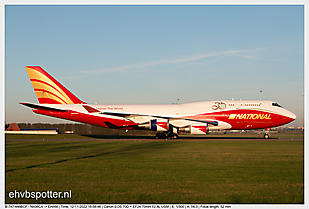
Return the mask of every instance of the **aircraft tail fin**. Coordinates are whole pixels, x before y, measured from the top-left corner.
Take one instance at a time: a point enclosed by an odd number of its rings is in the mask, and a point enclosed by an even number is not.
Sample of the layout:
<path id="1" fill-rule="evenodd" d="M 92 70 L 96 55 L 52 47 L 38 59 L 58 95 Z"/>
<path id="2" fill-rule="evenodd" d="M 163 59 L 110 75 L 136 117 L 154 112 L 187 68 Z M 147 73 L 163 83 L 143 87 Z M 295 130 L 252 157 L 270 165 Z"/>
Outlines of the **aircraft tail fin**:
<path id="1" fill-rule="evenodd" d="M 39 66 L 25 66 L 26 70 L 28 74 L 30 81 L 36 94 L 38 100 L 40 104 L 86 104 L 65 87 L 58 81 L 42 68 Z"/>

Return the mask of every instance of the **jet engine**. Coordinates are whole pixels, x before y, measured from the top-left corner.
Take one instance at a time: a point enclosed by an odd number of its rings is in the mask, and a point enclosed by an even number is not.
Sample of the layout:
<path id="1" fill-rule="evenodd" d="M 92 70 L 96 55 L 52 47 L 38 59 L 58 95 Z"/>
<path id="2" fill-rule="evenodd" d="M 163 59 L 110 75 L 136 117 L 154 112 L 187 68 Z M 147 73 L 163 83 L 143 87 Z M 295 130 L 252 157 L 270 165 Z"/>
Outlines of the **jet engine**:
<path id="1" fill-rule="evenodd" d="M 137 125 L 141 128 L 149 129 L 155 131 L 168 131 L 169 129 L 169 120 L 167 119 L 154 119 L 142 124 Z"/>
<path id="2" fill-rule="evenodd" d="M 209 131 L 208 124 L 206 123 L 198 123 L 196 124 L 192 124 L 188 126 L 179 128 L 179 131 L 182 132 L 193 134 L 207 134 Z"/>

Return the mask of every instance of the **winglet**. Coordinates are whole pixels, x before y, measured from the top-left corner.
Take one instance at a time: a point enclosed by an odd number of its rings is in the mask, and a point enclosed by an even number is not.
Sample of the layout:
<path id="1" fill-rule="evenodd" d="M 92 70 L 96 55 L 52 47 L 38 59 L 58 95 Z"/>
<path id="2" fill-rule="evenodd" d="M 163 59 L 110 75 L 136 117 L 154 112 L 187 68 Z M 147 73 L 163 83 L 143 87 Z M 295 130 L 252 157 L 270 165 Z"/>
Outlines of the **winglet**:
<path id="1" fill-rule="evenodd" d="M 58 81 L 43 69 L 39 66 L 27 66 L 25 67 L 37 97 L 40 104 L 84 104 L 86 103 L 81 100 L 65 87 Z"/>

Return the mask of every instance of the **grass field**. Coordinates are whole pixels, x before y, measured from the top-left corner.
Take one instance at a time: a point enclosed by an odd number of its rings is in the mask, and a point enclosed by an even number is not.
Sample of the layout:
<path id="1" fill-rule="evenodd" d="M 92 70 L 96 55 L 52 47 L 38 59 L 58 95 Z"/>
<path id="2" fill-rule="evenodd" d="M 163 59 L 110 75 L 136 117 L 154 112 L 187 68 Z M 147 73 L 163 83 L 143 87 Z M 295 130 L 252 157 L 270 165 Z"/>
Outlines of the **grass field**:
<path id="1" fill-rule="evenodd" d="M 107 139 L 120 139 L 124 138 L 131 139 L 155 139 L 155 135 L 128 135 L 130 134 L 124 135 L 88 135 L 68 134 L 46 135 L 31 135 L 11 134 L 6 134 L 6 139 L 67 139 Z M 221 139 L 263 139 L 264 132 L 259 133 L 238 133 L 218 134 L 196 135 L 179 135 L 180 139 Z M 304 139 L 304 135 L 303 132 L 298 132 L 294 133 L 271 133 L 270 139 Z"/>
<path id="2" fill-rule="evenodd" d="M 67 140 L 13 141 L 6 141 L 6 174 L 5 178 L 6 196 L 6 203 L 304 203 L 304 159 L 304 149 L 302 140 L 206 140 L 199 141 L 155 140 L 132 140 L 128 141 L 116 140 L 81 140 L 65 139 Z M 65 192 L 71 190 L 72 199 L 9 199 L 8 192 L 15 191 L 58 191 Z M 7 139 L 13 137 L 7 135 Z"/>

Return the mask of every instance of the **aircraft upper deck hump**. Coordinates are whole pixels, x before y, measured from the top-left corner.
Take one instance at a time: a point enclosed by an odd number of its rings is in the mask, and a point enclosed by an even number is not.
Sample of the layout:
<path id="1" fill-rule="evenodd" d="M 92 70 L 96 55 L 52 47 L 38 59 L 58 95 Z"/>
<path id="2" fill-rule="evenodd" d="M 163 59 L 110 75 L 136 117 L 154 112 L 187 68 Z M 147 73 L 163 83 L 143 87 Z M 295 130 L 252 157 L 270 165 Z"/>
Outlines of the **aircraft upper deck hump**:
<path id="1" fill-rule="evenodd" d="M 25 66 L 26 70 L 28 74 L 29 78 L 37 97 L 40 104 L 84 104 L 86 103 L 82 101 L 53 77 L 41 67 L 39 66 Z"/>

